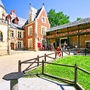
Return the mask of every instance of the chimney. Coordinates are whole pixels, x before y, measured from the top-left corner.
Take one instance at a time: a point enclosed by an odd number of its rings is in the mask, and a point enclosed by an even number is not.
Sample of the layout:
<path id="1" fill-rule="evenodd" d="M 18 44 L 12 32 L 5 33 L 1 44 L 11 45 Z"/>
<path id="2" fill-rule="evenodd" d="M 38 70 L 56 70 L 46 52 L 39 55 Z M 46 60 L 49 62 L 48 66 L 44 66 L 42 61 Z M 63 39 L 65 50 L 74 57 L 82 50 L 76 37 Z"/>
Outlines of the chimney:
<path id="1" fill-rule="evenodd" d="M 16 11 L 15 10 L 11 10 L 11 13 L 10 14 L 14 16 L 16 16 Z"/>

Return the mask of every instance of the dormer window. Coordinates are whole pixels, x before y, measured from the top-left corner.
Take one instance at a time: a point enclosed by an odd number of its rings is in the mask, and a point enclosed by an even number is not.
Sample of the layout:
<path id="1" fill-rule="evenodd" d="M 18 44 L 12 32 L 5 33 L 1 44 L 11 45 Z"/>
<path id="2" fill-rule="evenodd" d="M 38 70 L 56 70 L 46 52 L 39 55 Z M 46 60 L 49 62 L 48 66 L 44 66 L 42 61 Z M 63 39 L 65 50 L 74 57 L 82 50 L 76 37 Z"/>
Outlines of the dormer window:
<path id="1" fill-rule="evenodd" d="M 46 21 L 46 17 L 42 16 L 42 22 L 45 23 Z"/>
<path id="2" fill-rule="evenodd" d="M 7 20 L 9 25 L 10 23 L 12 18 L 9 13 L 6 17 L 6 22 Z"/>
<path id="3" fill-rule="evenodd" d="M 15 24 L 18 24 L 19 19 L 18 18 L 18 17 L 15 18 L 11 21 Z"/>
<path id="4" fill-rule="evenodd" d="M 2 13 L 2 19 L 5 19 L 5 13 Z"/>

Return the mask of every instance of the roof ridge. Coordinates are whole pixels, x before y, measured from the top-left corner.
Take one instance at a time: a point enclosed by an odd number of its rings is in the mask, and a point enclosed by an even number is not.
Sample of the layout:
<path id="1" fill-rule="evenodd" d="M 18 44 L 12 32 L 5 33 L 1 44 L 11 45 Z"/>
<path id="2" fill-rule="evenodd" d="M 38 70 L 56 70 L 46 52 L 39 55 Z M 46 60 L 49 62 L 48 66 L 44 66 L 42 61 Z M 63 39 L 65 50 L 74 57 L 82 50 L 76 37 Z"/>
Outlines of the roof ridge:
<path id="1" fill-rule="evenodd" d="M 70 22 L 59 26 L 53 27 L 48 29 L 47 32 L 52 31 L 59 29 L 61 29 L 74 26 L 82 24 L 89 23 L 90 21 L 90 17 L 89 17 L 76 21 Z"/>

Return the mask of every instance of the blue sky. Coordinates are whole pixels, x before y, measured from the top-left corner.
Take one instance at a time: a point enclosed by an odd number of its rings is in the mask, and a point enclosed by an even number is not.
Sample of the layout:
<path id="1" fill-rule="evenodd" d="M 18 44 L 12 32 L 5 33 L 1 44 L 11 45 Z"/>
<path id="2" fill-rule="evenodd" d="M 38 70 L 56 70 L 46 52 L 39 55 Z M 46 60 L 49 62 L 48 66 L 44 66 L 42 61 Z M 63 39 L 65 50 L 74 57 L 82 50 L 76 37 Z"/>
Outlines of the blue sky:
<path id="1" fill-rule="evenodd" d="M 31 3 L 34 8 L 38 9 L 42 7 L 42 3 L 44 2 L 45 4 L 45 8 L 47 13 L 50 9 L 55 9 L 57 13 L 58 12 L 63 11 L 63 13 L 69 16 L 70 16 L 70 20 L 71 22 L 76 20 L 78 17 L 85 18 L 90 17 L 90 0 L 2 0 L 3 3 L 7 11 L 7 13 L 10 13 L 11 10 L 15 10 L 17 15 L 18 16 L 22 18 L 28 19 L 27 18 L 28 16 L 29 6 L 30 8 L 29 3 Z"/>

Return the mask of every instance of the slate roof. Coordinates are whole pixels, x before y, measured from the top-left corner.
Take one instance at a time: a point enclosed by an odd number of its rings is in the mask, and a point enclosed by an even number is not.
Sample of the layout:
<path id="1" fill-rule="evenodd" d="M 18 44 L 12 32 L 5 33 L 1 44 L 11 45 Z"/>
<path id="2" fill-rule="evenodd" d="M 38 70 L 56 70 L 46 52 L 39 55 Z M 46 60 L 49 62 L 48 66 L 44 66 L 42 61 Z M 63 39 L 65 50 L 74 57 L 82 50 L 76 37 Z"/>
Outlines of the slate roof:
<path id="1" fill-rule="evenodd" d="M 30 7 L 29 14 L 31 14 L 32 12 L 33 17 L 33 21 L 35 21 L 35 20 L 38 16 L 42 8 L 38 9 L 38 10 L 31 6 Z"/>
<path id="2" fill-rule="evenodd" d="M 50 28 L 45 32 L 49 32 L 62 29 L 69 27 L 71 27 L 83 24 L 90 23 L 90 17 L 76 21 L 72 22 L 62 25 L 51 28 Z"/>
<path id="3" fill-rule="evenodd" d="M 30 10 L 33 10 L 33 14 L 34 12 L 36 15 L 34 18 L 34 22 L 35 20 L 38 16 L 42 8 L 41 8 L 37 10 L 34 8 L 32 6 Z M 28 24 L 28 20 L 27 20 L 24 25 L 27 25 Z M 31 12 L 32 11 L 29 11 L 29 15 Z"/>
<path id="4" fill-rule="evenodd" d="M 5 10 L 4 4 L 3 6 L 2 0 L 0 0 L 0 6 L 4 8 Z"/>
<path id="5" fill-rule="evenodd" d="M 11 22 L 10 25 L 11 28 L 16 28 L 22 30 L 24 25 L 25 25 L 25 24 L 27 20 L 28 19 L 25 19 L 18 17 L 19 21 L 18 20 L 18 25 Z"/>
<path id="6" fill-rule="evenodd" d="M 28 24 L 28 20 L 26 19 L 25 19 L 18 17 L 19 21 L 18 20 L 18 25 L 13 23 L 12 22 L 13 19 L 17 17 L 18 16 L 12 15 L 10 13 L 11 18 L 12 17 L 10 25 L 11 29 L 12 28 L 23 30 L 23 26 L 27 25 Z M 31 12 L 34 13 L 35 17 L 34 15 L 34 20 L 37 18 L 42 8 L 41 8 L 37 10 L 35 8 L 31 7 L 30 10 L 32 11 L 29 11 L 29 15 Z M 8 15 L 7 13 L 6 15 Z M 3 4 L 2 3 L 2 5 L 3 5 Z"/>
<path id="7" fill-rule="evenodd" d="M 40 8 L 39 10 L 38 8 L 35 19 L 37 18 L 42 8 Z"/>

